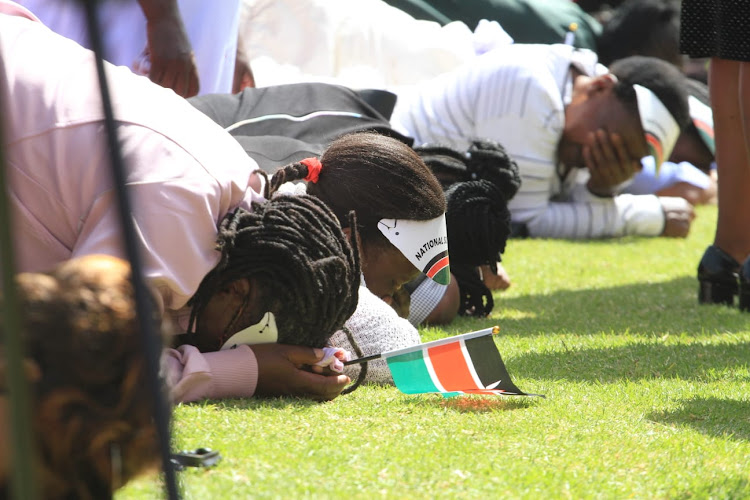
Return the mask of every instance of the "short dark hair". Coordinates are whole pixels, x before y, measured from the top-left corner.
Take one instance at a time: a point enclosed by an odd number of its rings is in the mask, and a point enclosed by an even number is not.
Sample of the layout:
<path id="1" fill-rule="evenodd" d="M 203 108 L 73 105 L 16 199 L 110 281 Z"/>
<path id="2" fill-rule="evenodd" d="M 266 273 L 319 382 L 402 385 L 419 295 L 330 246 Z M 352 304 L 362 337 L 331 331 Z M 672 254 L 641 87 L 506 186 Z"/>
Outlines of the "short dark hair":
<path id="1" fill-rule="evenodd" d="M 431 220 L 445 213 L 446 206 L 442 188 L 433 174 L 412 148 L 402 142 L 390 137 L 370 132 L 359 132 L 342 136 L 333 141 L 324 152 L 320 159 L 322 166 L 317 182 L 307 184 L 307 193 L 322 200 L 328 205 L 344 227 L 349 225 L 348 216 L 351 211 L 355 212 L 362 241 L 387 241 L 376 227 L 381 219 Z M 283 167 L 274 174 L 269 184 L 269 196 L 284 182 L 304 179 L 308 174 L 308 168 L 304 163 L 296 162 Z"/>
<path id="2" fill-rule="evenodd" d="M 276 316 L 280 343 L 318 347 L 324 347 L 331 335 L 340 328 L 356 309 L 360 279 L 359 254 L 345 234 L 331 210 L 321 200 L 305 195 L 279 195 L 263 203 L 253 203 L 252 212 L 239 208 L 225 217 L 220 225 L 216 248 L 221 252 L 221 261 L 203 280 L 189 303 L 192 307 L 189 332 L 191 334 L 199 316 L 213 295 L 228 284 L 242 278 L 254 278 L 262 291 L 263 311 L 271 310 L 271 304 L 281 305 Z M 214 339 L 218 344 L 216 349 L 221 347 L 220 339 Z M 206 345 L 195 339 L 191 343 Z"/>
<path id="3" fill-rule="evenodd" d="M 635 55 L 639 55 L 656 57 L 679 66 L 682 58 L 679 45 L 680 31 L 680 15 L 681 5 L 679 0 L 625 0 L 614 12 L 610 20 L 603 25 L 602 32 L 597 42 L 597 51 L 600 62 L 607 66 L 620 59 Z"/>
<path id="4" fill-rule="evenodd" d="M 688 103 L 685 76 L 675 66 L 657 58 L 645 56 L 631 56 L 626 58 L 618 60 L 609 67 L 610 72 L 618 78 L 618 82 L 614 88 L 615 95 L 633 109 L 637 109 L 636 93 L 632 86 L 638 84 L 651 90 L 665 106 L 683 130 L 691 121 Z"/>

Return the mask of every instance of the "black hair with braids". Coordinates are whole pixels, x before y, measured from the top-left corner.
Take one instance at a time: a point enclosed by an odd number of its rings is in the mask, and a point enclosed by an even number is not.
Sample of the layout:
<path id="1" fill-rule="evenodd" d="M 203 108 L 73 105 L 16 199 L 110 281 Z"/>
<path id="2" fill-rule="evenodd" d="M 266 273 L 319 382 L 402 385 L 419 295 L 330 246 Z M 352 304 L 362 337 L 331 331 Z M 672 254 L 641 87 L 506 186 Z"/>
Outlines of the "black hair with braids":
<path id="1" fill-rule="evenodd" d="M 520 188 L 521 180 L 517 165 L 500 143 L 488 139 L 474 140 L 466 151 L 459 151 L 449 146 L 441 144 L 426 144 L 414 149 L 440 181 L 445 190 L 456 182 L 484 179 L 492 183 L 504 194 L 506 200 L 512 199 Z"/>
<path id="2" fill-rule="evenodd" d="M 334 332 L 340 329 L 357 307 L 360 276 L 359 254 L 346 236 L 331 210 L 321 201 L 307 195 L 291 196 L 281 195 L 262 203 L 254 203 L 252 212 L 239 208 L 221 220 L 216 249 L 221 252 L 221 260 L 213 270 L 207 274 L 189 303 L 192 307 L 188 340 L 204 350 L 219 349 L 225 339 L 201 339 L 200 332 L 193 332 L 197 321 L 212 296 L 231 282 L 243 278 L 253 278 L 262 293 L 261 303 L 255 309 L 260 312 L 273 311 L 276 318 L 279 343 L 319 347 L 323 347 Z"/>
<path id="3" fill-rule="evenodd" d="M 517 165 L 499 143 L 489 140 L 476 140 L 465 153 L 443 145 L 428 145 L 415 149 L 446 187 L 448 244 L 451 257 L 451 271 L 459 284 L 460 302 L 459 315 L 487 316 L 495 305 L 492 294 L 483 281 L 476 267 L 487 264 L 494 270 L 504 251 L 510 232 L 510 215 L 508 203 L 520 188 L 521 180 Z"/>
<path id="4" fill-rule="evenodd" d="M 345 228 L 349 225 L 347 218 L 350 210 L 356 213 L 362 243 L 388 242 L 376 226 L 382 218 L 417 220 L 431 220 L 443 214 L 446 206 L 441 186 L 431 171 L 414 151 L 402 142 L 390 137 L 370 132 L 359 132 L 341 136 L 330 144 L 320 159 L 322 166 L 317 182 L 307 184 L 307 193 L 326 202 Z M 270 196 L 285 182 L 305 179 L 309 172 L 307 165 L 297 162 L 281 168 L 272 177 L 266 197 Z"/>

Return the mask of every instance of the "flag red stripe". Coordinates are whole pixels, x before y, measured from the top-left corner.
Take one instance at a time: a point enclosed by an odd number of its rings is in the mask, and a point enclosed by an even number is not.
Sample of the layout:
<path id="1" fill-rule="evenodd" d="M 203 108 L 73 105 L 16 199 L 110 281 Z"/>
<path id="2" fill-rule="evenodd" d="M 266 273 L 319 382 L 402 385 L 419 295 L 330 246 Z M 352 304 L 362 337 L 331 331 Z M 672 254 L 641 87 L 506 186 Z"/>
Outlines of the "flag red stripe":
<path id="1" fill-rule="evenodd" d="M 434 264 L 425 274 L 431 278 L 447 265 L 448 265 L 450 257 L 446 256 Z"/>
<path id="2" fill-rule="evenodd" d="M 468 367 L 461 348 L 461 342 L 454 342 L 427 349 L 434 372 L 443 388 L 447 391 L 463 391 L 475 389 L 485 389 L 478 386 Z"/>

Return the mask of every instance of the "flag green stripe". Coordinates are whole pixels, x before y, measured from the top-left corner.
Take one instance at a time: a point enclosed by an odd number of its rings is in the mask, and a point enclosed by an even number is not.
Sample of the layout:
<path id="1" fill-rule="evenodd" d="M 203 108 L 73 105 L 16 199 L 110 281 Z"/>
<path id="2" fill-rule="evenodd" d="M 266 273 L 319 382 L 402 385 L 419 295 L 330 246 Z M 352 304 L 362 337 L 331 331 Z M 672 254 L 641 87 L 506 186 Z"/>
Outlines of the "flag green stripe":
<path id="1" fill-rule="evenodd" d="M 430 392 L 439 392 L 428 371 L 423 356 L 423 350 L 415 351 L 387 358 L 387 363 L 391 372 L 396 387 L 402 392 L 409 394 L 414 394 Z"/>

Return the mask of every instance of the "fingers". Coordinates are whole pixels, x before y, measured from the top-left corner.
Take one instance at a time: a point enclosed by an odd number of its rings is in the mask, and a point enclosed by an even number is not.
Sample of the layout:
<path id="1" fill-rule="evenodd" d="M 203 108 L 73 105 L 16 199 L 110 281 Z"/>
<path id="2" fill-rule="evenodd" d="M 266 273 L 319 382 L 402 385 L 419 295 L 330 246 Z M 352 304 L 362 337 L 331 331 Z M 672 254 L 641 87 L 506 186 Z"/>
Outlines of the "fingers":
<path id="1" fill-rule="evenodd" d="M 335 375 L 327 376 L 300 370 L 298 378 L 298 383 L 294 393 L 299 396 L 309 397 L 316 400 L 326 401 L 331 400 L 338 396 L 341 392 L 352 380 L 346 375 Z"/>
<path id="2" fill-rule="evenodd" d="M 595 132 L 590 132 L 588 136 L 588 143 L 583 150 L 584 162 L 590 173 L 589 188 L 598 193 L 613 193 L 618 187 L 629 179 L 641 169 L 640 161 L 631 156 L 621 136 L 616 133 L 609 133 L 604 130 L 600 129 Z"/>
<path id="3" fill-rule="evenodd" d="M 287 345 L 283 345 L 286 358 L 293 364 L 297 366 L 308 365 L 313 365 L 322 359 L 324 354 L 323 350 L 308 347 Z M 283 346 L 280 343 L 279 346 Z"/>
<path id="4" fill-rule="evenodd" d="M 601 169 L 602 173 L 608 184 L 613 185 L 617 183 L 617 179 L 621 171 L 621 167 L 611 144 L 609 135 L 602 129 L 596 131 L 595 136 L 595 145 L 593 149 L 594 157 L 599 165 L 610 167 Z"/>
<path id="5" fill-rule="evenodd" d="M 189 60 L 183 59 L 167 61 L 156 59 L 152 60 L 151 70 L 149 77 L 153 82 L 158 84 L 163 87 L 170 88 L 179 95 L 185 98 L 191 97 L 197 95 L 199 88 L 199 80 L 195 63 L 191 55 Z"/>

